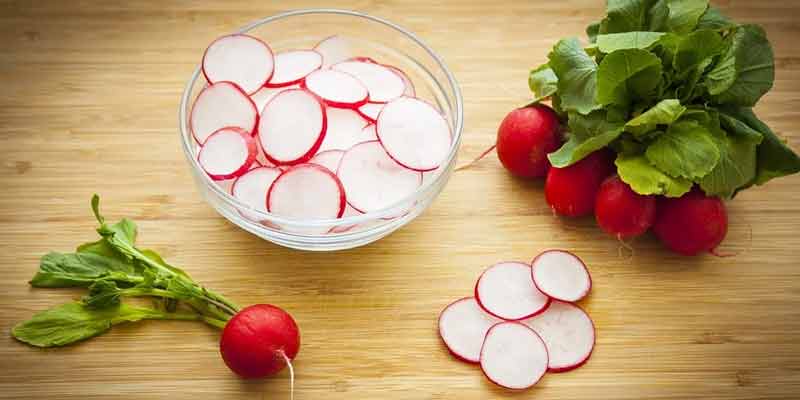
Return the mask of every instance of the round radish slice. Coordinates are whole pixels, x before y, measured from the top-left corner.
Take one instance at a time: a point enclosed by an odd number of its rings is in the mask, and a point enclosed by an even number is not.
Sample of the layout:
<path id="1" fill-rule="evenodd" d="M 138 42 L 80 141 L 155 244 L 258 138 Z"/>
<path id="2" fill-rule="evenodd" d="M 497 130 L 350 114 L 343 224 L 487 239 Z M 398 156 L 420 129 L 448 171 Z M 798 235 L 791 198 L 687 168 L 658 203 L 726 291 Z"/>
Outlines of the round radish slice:
<path id="1" fill-rule="evenodd" d="M 235 34 L 217 38 L 205 51 L 202 62 L 202 70 L 207 81 L 212 84 L 223 81 L 230 81 L 236 84 L 248 94 L 253 94 L 269 81 L 273 74 L 275 63 L 272 51 L 266 43 L 254 37 L 243 34 Z"/>
<path id="2" fill-rule="evenodd" d="M 346 150 L 358 143 L 365 141 L 362 137 L 362 130 L 369 123 L 354 110 L 329 107 L 326 108 L 327 126 L 325 137 L 323 142 L 319 150 L 324 151 L 333 149 Z"/>
<path id="3" fill-rule="evenodd" d="M 550 299 L 536 288 L 531 279 L 531 266 L 518 262 L 501 262 L 490 267 L 484 271 L 477 281 L 475 289 L 475 297 L 484 310 L 499 318 L 507 320 L 519 320 L 531 317 L 545 310 L 550 303 Z"/>
<path id="4" fill-rule="evenodd" d="M 411 195 L 421 185 L 421 173 L 402 167 L 391 159 L 386 153 L 378 141 L 370 141 L 357 144 L 345 152 L 340 162 L 337 174 L 343 185 L 347 194 L 347 201 L 352 207 L 361 212 L 376 211 L 391 205 Z"/>
<path id="5" fill-rule="evenodd" d="M 498 385 L 510 389 L 526 389 L 536 384 L 547 371 L 548 361 L 548 351 L 541 337 L 529 327 L 517 322 L 501 322 L 491 327 L 487 333 L 480 354 L 480 365 L 483 372 L 489 380 Z"/>
<path id="6" fill-rule="evenodd" d="M 322 166 L 335 173 L 337 170 L 342 157 L 345 151 L 341 150 L 334 150 L 336 149 L 319 152 L 308 162 Z"/>
<path id="7" fill-rule="evenodd" d="M 236 179 L 231 188 L 231 193 L 234 197 L 258 211 L 267 212 L 265 198 L 270 187 L 275 180 L 282 172 L 279 168 L 267 167 L 262 166 L 251 169 Z M 242 215 L 251 220 L 257 221 L 261 218 L 256 214 L 251 212 L 241 211 Z"/>
<path id="8" fill-rule="evenodd" d="M 406 73 L 398 68 L 390 65 L 384 65 L 388 68 L 399 75 L 404 82 L 405 86 L 404 96 L 415 97 L 416 93 L 413 83 Z"/>
<path id="9" fill-rule="evenodd" d="M 332 219 L 340 217 L 343 213 L 346 204 L 344 190 L 338 178 L 328 169 L 315 164 L 302 164 L 290 168 L 283 172 L 273 183 L 268 192 L 266 200 L 268 211 L 282 217 L 310 220 L 319 219 Z"/>
<path id="10" fill-rule="evenodd" d="M 382 65 L 370 62 L 356 61 L 343 61 L 332 66 L 333 69 L 348 73 L 354 76 L 365 85 L 369 93 L 369 102 L 387 102 L 401 96 L 405 90 L 405 84 L 400 76 Z"/>
<path id="11" fill-rule="evenodd" d="M 358 112 L 364 117 L 370 121 L 373 122 L 377 121 L 378 116 L 385 105 L 385 103 L 366 103 L 358 108 Z"/>
<path id="12" fill-rule="evenodd" d="M 352 224 L 348 225 L 338 225 L 331 228 L 329 232 L 333 234 L 340 233 L 344 233 L 349 231 L 359 225 L 357 224 Z M 363 214 L 348 204 L 345 208 L 345 210 L 341 218 L 349 217 L 352 216 L 363 215 Z"/>
<path id="13" fill-rule="evenodd" d="M 304 162 L 311 158 L 321 144 L 326 134 L 326 114 L 324 106 L 313 94 L 301 89 L 291 89 L 282 92 L 273 97 L 264 107 L 259 125 L 259 140 L 266 157 L 273 163 L 277 165 L 291 165 Z"/>
<path id="14" fill-rule="evenodd" d="M 456 301 L 447 306 L 440 315 L 438 322 L 439 335 L 451 353 L 461 360 L 472 363 L 478 363 L 480 359 L 480 351 L 487 333 L 491 327 L 501 321 L 485 312 L 473 297 L 468 297 Z"/>
<path id="15" fill-rule="evenodd" d="M 356 56 L 348 59 L 347 61 L 354 61 L 370 63 L 374 64 L 378 64 L 377 61 L 370 57 L 366 56 Z"/>
<path id="16" fill-rule="evenodd" d="M 353 76 L 347 73 L 330 69 L 323 69 L 312 72 L 306 77 L 303 84 L 306 89 L 320 97 L 328 104 L 335 107 L 356 108 L 367 102 L 368 94 L 366 87 L 357 79 Z"/>
<path id="17" fill-rule="evenodd" d="M 550 372 L 565 372 L 579 367 L 587 361 L 591 355 L 595 342 L 595 329 L 590 317 L 580 308 L 573 304 L 555 300 L 545 312 L 522 322 L 529 326 L 539 334 L 544 341 L 550 355 L 548 367 Z"/>
<path id="18" fill-rule="evenodd" d="M 342 36 L 334 35 L 320 41 L 314 48 L 314 50 L 321 54 L 323 58 L 323 67 L 328 67 L 332 65 L 346 60 L 351 57 L 351 52 L 349 43 Z"/>
<path id="19" fill-rule="evenodd" d="M 286 86 L 298 83 L 309 74 L 322 66 L 322 57 L 318 52 L 311 50 L 294 50 L 277 53 L 275 56 L 275 71 L 272 77 L 265 86 L 270 87 L 279 87 Z"/>
<path id="20" fill-rule="evenodd" d="M 377 131 L 379 139 L 389 155 L 396 161 L 408 168 L 423 171 L 436 169 L 447 156 L 451 145 L 451 135 L 449 126 L 444 118 L 435 108 L 425 101 L 409 97 L 402 97 L 387 104 L 381 111 L 377 121 Z"/>
<path id="21" fill-rule="evenodd" d="M 253 102 L 236 84 L 229 82 L 219 82 L 208 86 L 199 93 L 193 105 L 189 120 L 189 127 L 197 143 L 202 145 L 211 134 L 222 128 L 229 127 L 238 127 L 252 134 L 256 129 L 258 121 L 258 110 Z"/>
<path id="22" fill-rule="evenodd" d="M 222 180 L 237 177 L 248 171 L 250 167 L 255 160 L 257 152 L 257 146 L 255 141 L 249 133 L 237 127 L 228 127 L 219 130 L 209 136 L 198 155 L 198 162 L 207 174 L 214 180 Z"/>
<path id="23" fill-rule="evenodd" d="M 374 124 L 369 124 L 362 129 L 362 133 L 361 135 L 362 141 L 369 141 L 378 140 L 376 129 L 376 125 Z"/>
<path id="24" fill-rule="evenodd" d="M 570 252 L 559 250 L 550 250 L 542 253 L 535 258 L 532 263 L 532 278 L 537 288 L 549 297 L 559 300 L 570 302 L 578 301 L 587 295 L 591 287 L 591 279 L 587 269 L 581 260 Z"/>
<path id="25" fill-rule="evenodd" d="M 298 88 L 300 86 L 294 85 L 276 88 L 263 87 L 254 94 L 250 96 L 255 105 L 257 110 L 260 114 L 266 104 L 276 95 L 286 90 Z"/>

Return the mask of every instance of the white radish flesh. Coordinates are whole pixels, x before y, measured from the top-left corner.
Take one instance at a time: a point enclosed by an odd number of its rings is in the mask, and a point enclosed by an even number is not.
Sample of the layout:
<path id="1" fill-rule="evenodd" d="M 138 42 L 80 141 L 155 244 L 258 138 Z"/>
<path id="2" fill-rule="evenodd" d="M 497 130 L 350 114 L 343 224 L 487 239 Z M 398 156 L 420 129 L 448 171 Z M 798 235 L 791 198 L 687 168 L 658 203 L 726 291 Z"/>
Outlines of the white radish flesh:
<path id="1" fill-rule="evenodd" d="M 346 60 L 352 57 L 350 46 L 346 39 L 338 35 L 334 35 L 320 41 L 314 48 L 314 50 L 321 54 L 323 58 L 323 67 L 328 67 L 332 65 Z"/>
<path id="2" fill-rule="evenodd" d="M 507 320 L 519 320 L 533 316 L 545 310 L 550 302 L 550 298 L 539 291 L 532 282 L 530 265 L 518 262 L 502 262 L 492 266 L 485 270 L 478 280 L 475 287 L 475 296 L 480 305 L 489 313 L 499 318 Z"/>
<path id="3" fill-rule="evenodd" d="M 501 322 L 491 327 L 487 333 L 480 354 L 480 361 L 481 369 L 489 380 L 498 385 L 510 389 L 526 389 L 536 384 L 547 371 L 548 361 L 548 352 L 545 344 L 538 334 L 525 325 L 517 322 Z"/>
<path id="4" fill-rule="evenodd" d="M 348 225 L 339 225 L 335 226 L 330 229 L 329 233 L 333 234 L 344 233 L 349 231 L 355 228 L 359 224 L 352 224 Z M 353 216 L 364 215 L 363 214 L 348 204 L 345 208 L 345 210 L 341 218 L 345 218 L 348 217 Z"/>
<path id="5" fill-rule="evenodd" d="M 413 83 L 406 73 L 398 68 L 390 65 L 384 65 L 388 68 L 399 75 L 404 82 L 405 88 L 404 95 L 410 97 L 416 97 L 416 92 Z"/>
<path id="6" fill-rule="evenodd" d="M 260 115 L 265 105 L 276 95 L 286 90 L 298 88 L 300 86 L 294 85 L 290 86 L 281 87 L 273 88 L 267 87 L 263 87 L 254 94 L 250 96 L 255 105 L 257 110 Z"/>
<path id="7" fill-rule="evenodd" d="M 258 136 L 265 155 L 271 162 L 277 165 L 291 165 L 304 162 L 311 158 L 316 152 L 326 135 L 326 116 L 324 105 L 312 94 L 300 89 L 292 89 L 281 92 L 274 97 L 265 105 L 260 120 Z"/>
<path id="8" fill-rule="evenodd" d="M 267 212 L 266 205 L 266 199 L 268 190 L 277 177 L 283 172 L 279 168 L 261 166 L 251 169 L 236 179 L 231 188 L 231 194 L 237 199 L 251 207 L 257 211 L 263 212 Z M 256 213 L 245 211 L 241 211 L 244 217 L 254 221 L 259 221 L 260 219 Z"/>
<path id="9" fill-rule="evenodd" d="M 594 326 L 589 316 L 580 308 L 573 304 L 555 300 L 544 312 L 530 319 L 522 321 L 538 333 L 544 341 L 549 353 L 549 371 L 554 372 L 565 372 L 576 368 L 584 364 L 590 358 L 595 342 L 595 333 Z"/>
<path id="10" fill-rule="evenodd" d="M 354 76 L 365 85 L 369 93 L 369 102 L 387 102 L 401 96 L 405 90 L 405 84 L 400 76 L 391 70 L 379 64 L 370 62 L 356 61 L 343 61 L 332 66 L 333 69 L 348 73 Z"/>
<path id="11" fill-rule="evenodd" d="M 487 333 L 491 327 L 501 321 L 485 312 L 478 304 L 474 297 L 468 297 L 456 301 L 447 306 L 439 316 L 438 325 L 439 335 L 451 353 L 461 360 L 472 363 L 478 363 L 480 359 L 480 351 Z"/>
<path id="12" fill-rule="evenodd" d="M 267 197 L 267 207 L 268 211 L 282 217 L 307 220 L 320 219 L 334 219 L 341 216 L 345 207 L 345 196 L 341 183 L 334 173 L 325 168 L 315 164 L 302 164 L 290 168 L 283 172 L 273 183 L 269 190 Z"/>
<path id="13" fill-rule="evenodd" d="M 369 123 L 355 111 L 341 108 L 326 107 L 327 125 L 325 138 L 319 150 L 323 151 L 335 149 L 340 150 L 346 150 L 358 143 L 365 141 L 367 140 L 362 138 L 362 130 Z"/>
<path id="14" fill-rule="evenodd" d="M 364 117 L 370 121 L 373 122 L 377 121 L 378 116 L 385 105 L 385 103 L 366 103 L 358 108 L 358 112 Z"/>
<path id="15" fill-rule="evenodd" d="M 219 82 L 208 86 L 199 93 L 193 105 L 189 119 L 190 129 L 197 143 L 202 145 L 211 134 L 224 127 L 238 127 L 251 134 L 255 131 L 258 121 L 258 110 L 252 100 L 236 85 L 230 82 Z"/>
<path id="16" fill-rule="evenodd" d="M 198 162 L 206 173 L 214 180 L 224 180 L 239 176 L 248 171 L 255 160 L 257 152 L 257 145 L 251 135 L 240 128 L 232 127 L 221 129 L 209 136 L 198 155 Z"/>
<path id="17" fill-rule="evenodd" d="M 376 129 L 376 125 L 374 123 L 366 126 L 362 129 L 362 133 L 361 135 L 362 141 L 371 141 L 378 140 Z"/>
<path id="18" fill-rule="evenodd" d="M 445 159 L 449 153 L 452 139 L 449 125 L 442 115 L 433 106 L 426 102 L 415 98 L 407 97 L 402 97 L 387 104 L 381 111 L 377 121 L 377 132 L 380 140 L 386 150 L 394 160 L 408 168 L 423 171 L 436 169 Z"/>
<path id="19" fill-rule="evenodd" d="M 265 86 L 270 87 L 281 87 L 295 84 L 301 81 L 308 75 L 322 66 L 322 57 L 320 53 L 312 50 L 292 50 L 279 53 L 275 55 L 275 70 L 273 76 Z"/>
<path id="20" fill-rule="evenodd" d="M 570 252 L 559 250 L 550 250 L 542 253 L 535 258 L 532 263 L 532 276 L 534 283 L 538 289 L 550 297 L 561 301 L 574 302 L 580 300 L 589 293 L 591 286 L 591 279 L 587 269 L 581 260 Z"/>
<path id="21" fill-rule="evenodd" d="M 238 85 L 246 94 L 253 94 L 269 81 L 273 74 L 275 63 L 272 51 L 266 43 L 254 37 L 242 34 L 235 34 L 218 38 L 207 48 L 202 60 L 202 69 L 207 81 L 211 84 L 224 81 L 229 81 Z"/>
<path id="22" fill-rule="evenodd" d="M 307 75 L 303 83 L 304 87 L 321 98 L 329 105 L 336 107 L 355 108 L 359 107 L 367 102 L 368 94 L 366 87 L 357 79 L 348 73 L 330 69 L 322 69 L 313 72 Z"/>
<path id="23" fill-rule="evenodd" d="M 322 166 L 335 173 L 337 170 L 342 157 L 345 151 L 341 150 L 334 150 L 336 149 L 319 152 L 308 162 Z"/>

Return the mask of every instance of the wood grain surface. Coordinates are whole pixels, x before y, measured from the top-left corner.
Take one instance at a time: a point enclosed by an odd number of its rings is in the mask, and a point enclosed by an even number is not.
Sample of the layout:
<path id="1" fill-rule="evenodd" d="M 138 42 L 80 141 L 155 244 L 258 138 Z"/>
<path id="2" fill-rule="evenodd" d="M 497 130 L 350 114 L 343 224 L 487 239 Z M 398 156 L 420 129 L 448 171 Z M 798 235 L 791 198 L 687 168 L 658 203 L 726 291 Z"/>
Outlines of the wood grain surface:
<path id="1" fill-rule="evenodd" d="M 209 41 L 252 20 L 291 8 L 324 7 L 350 8 L 388 18 L 417 33 L 443 56 L 464 89 L 466 123 L 461 159 L 471 158 L 493 141 L 496 127 L 506 112 L 528 100 L 527 69 L 543 61 L 550 46 L 561 37 L 578 34 L 604 11 L 602 1 L 444 1 L 416 0 L 331 2 L 299 1 L 23 1 L 0 1 L 0 361 L 0 399 L 288 399 L 286 374 L 260 381 L 240 381 L 220 362 L 217 331 L 193 322 L 149 322 L 120 326 L 105 335 L 73 347 L 43 351 L 22 345 L 7 335 L 12 325 L 35 312 L 80 296 L 80 290 L 31 290 L 26 283 L 38 267 L 38 258 L 49 250 L 66 251 L 95 237 L 88 202 L 92 192 L 101 193 L 108 217 L 128 216 L 140 223 L 140 241 L 191 272 L 197 280 L 244 304 L 266 302 L 286 307 L 301 324 L 303 347 L 296 361 L 298 399 L 694 399 L 797 399 L 800 395 L 800 240 L 800 176 L 785 178 L 745 192 L 728 205 L 731 228 L 722 250 L 737 256 L 685 258 L 668 253 L 650 236 L 635 241 L 632 253 L 599 231 L 592 219 L 567 220 L 554 217 L 544 202 L 542 183 L 513 179 L 492 156 L 473 168 L 456 174 L 431 208 L 408 226 L 373 245 L 348 251 L 318 254 L 286 250 L 247 234 L 217 215 L 197 194 L 179 145 L 176 114 L 181 90 Z M 452 360 L 436 336 L 437 313 L 452 300 L 469 294 L 481 269 L 500 260 L 529 260 L 544 248 L 570 248 L 587 261 L 595 283 L 591 297 L 583 302 L 598 327 L 597 347 L 590 362 L 578 371 L 549 375 L 534 389 L 512 393 L 488 384 L 477 368 Z M 800 149 L 800 30 L 798 1 L 730 1 L 717 3 L 729 16 L 764 25 L 774 46 L 777 65 L 775 88 L 759 103 L 758 115 Z"/>

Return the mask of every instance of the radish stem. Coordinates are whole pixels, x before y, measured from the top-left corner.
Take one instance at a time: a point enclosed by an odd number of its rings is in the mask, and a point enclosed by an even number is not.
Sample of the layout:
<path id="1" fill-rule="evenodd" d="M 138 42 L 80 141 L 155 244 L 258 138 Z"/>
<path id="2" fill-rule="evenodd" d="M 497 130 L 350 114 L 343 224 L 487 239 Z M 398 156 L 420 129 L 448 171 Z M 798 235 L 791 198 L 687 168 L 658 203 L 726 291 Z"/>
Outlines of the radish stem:
<path id="1" fill-rule="evenodd" d="M 496 148 L 496 144 L 490 147 L 482 152 L 482 153 L 471 161 L 467 163 L 456 168 L 455 169 L 454 171 L 458 171 L 466 169 L 472 166 L 481 160 L 487 155 L 492 152 Z"/>

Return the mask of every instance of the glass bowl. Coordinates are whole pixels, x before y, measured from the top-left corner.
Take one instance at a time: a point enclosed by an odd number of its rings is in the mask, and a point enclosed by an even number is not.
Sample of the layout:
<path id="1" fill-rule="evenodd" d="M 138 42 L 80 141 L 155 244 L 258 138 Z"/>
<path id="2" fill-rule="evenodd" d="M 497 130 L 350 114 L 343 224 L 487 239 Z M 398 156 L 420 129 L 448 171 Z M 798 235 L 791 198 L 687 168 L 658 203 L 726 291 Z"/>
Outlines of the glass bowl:
<path id="1" fill-rule="evenodd" d="M 219 214 L 243 229 L 271 242 L 287 247 L 304 250 L 325 251 L 344 249 L 365 245 L 384 237 L 417 217 L 430 205 L 448 181 L 455 165 L 463 128 L 463 107 L 461 94 L 457 82 L 440 57 L 411 32 L 387 20 L 353 11 L 329 9 L 306 9 L 287 12 L 253 22 L 239 31 L 265 40 L 275 52 L 291 49 L 311 48 L 322 39 L 334 35 L 343 36 L 350 44 L 353 54 L 367 56 L 402 69 L 411 79 L 415 86 L 417 97 L 427 100 L 438 108 L 450 125 L 453 137 L 451 148 L 447 158 L 437 170 L 424 173 L 422 185 L 410 196 L 386 208 L 364 214 L 324 220 L 305 220 L 289 219 L 259 211 L 236 199 L 228 192 L 229 182 L 216 183 L 207 176 L 198 164 L 196 156 L 197 146 L 188 128 L 188 116 L 195 98 L 206 82 L 198 66 L 187 83 L 180 103 L 179 120 L 182 146 L 196 184 L 203 197 Z"/>

